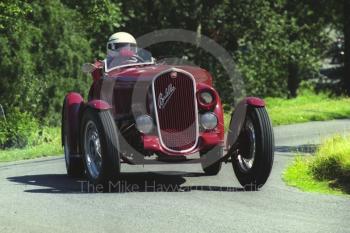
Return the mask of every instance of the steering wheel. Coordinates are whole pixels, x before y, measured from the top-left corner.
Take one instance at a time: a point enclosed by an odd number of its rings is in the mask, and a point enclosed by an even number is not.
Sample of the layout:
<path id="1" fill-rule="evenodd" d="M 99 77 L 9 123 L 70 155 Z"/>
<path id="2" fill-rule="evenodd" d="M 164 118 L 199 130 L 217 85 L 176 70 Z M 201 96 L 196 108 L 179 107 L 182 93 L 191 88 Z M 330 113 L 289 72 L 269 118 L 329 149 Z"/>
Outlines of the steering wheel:
<path id="1" fill-rule="evenodd" d="M 143 58 L 136 54 L 134 54 L 129 58 L 135 58 L 137 59 L 136 63 L 137 62 L 141 61 L 139 62 L 145 62 L 145 60 Z"/>

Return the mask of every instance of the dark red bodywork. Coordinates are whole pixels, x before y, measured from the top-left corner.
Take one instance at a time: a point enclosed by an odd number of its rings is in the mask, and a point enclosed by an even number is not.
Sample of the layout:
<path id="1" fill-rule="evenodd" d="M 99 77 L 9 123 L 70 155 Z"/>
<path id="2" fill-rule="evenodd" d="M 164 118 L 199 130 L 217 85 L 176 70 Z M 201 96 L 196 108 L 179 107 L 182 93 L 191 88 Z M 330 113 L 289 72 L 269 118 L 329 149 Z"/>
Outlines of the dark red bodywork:
<path id="1" fill-rule="evenodd" d="M 154 154 L 172 156 L 186 156 L 196 152 L 209 150 L 215 146 L 224 146 L 224 123 L 223 110 L 220 98 L 216 90 L 212 86 L 212 76 L 205 70 L 197 67 L 187 66 L 153 65 L 121 68 L 104 73 L 102 63 L 95 63 L 96 69 L 92 71 L 93 83 L 88 95 L 88 99 L 85 103 L 78 93 L 71 93 L 66 96 L 65 107 L 68 113 L 70 150 L 76 154 L 80 153 L 79 145 L 80 119 L 82 112 L 88 107 L 104 111 L 108 110 L 112 112 L 118 129 L 126 142 L 137 152 L 143 155 L 149 155 Z M 162 133 L 162 142 L 158 132 L 146 134 L 138 132 L 134 125 L 135 117 L 139 114 L 148 114 L 154 117 L 154 111 L 159 111 L 159 127 Z M 153 82 L 158 86 L 154 88 L 157 95 L 171 82 L 179 89 L 169 101 L 167 110 L 155 110 L 152 88 Z M 199 125 L 195 126 L 188 125 L 196 116 L 198 125 L 200 113 L 212 112 L 218 117 L 218 126 L 212 130 L 203 130 Z M 178 81 L 181 75 L 191 74 L 195 81 L 193 94 L 187 90 L 191 82 L 184 82 L 171 80 L 170 73 L 173 68 L 179 71 Z M 215 97 L 215 105 L 209 106 L 198 102 L 198 93 L 203 90 L 210 91 Z M 246 98 L 246 105 L 263 106 L 264 102 L 257 98 Z M 186 127 L 190 128 L 186 132 L 178 134 L 180 130 Z M 194 131 L 197 126 L 198 134 Z"/>

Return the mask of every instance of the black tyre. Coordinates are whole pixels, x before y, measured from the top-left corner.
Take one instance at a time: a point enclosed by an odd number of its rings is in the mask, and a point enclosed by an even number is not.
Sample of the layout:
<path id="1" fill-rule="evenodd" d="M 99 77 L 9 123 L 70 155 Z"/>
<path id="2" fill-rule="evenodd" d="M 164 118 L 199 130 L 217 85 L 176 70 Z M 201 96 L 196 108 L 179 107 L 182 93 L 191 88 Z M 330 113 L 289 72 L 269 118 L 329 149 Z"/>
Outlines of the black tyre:
<path id="1" fill-rule="evenodd" d="M 62 145 L 64 148 L 64 153 L 66 168 L 68 176 L 75 178 L 79 178 L 84 176 L 85 169 L 84 166 L 82 157 L 71 153 L 71 145 L 69 144 L 70 140 L 69 139 L 69 135 L 73 136 L 69 134 L 69 128 L 67 118 L 67 113 L 65 112 L 66 106 L 66 101 L 64 101 L 62 113 L 61 135 L 62 137 Z"/>
<path id="2" fill-rule="evenodd" d="M 245 189 L 254 190 L 259 190 L 266 182 L 270 174 L 273 165 L 274 155 L 274 136 L 272 126 L 267 112 L 265 108 L 260 108 L 248 107 L 245 121 L 238 139 L 238 145 L 234 150 L 234 152 L 230 151 L 233 157 L 232 160 L 233 168 L 237 178 L 240 183 Z"/>
<path id="3" fill-rule="evenodd" d="M 200 153 L 201 158 L 201 162 L 202 168 L 206 175 L 211 175 L 209 176 L 216 175 L 217 175 L 221 169 L 222 165 L 221 159 L 223 155 L 223 147 L 221 146 L 217 146 L 212 149 L 204 153 Z"/>
<path id="4" fill-rule="evenodd" d="M 99 184 L 106 185 L 110 181 L 117 179 L 120 173 L 120 160 L 118 134 L 114 120 L 109 111 L 99 111 L 89 108 L 84 111 L 81 123 L 81 147 L 82 149 L 86 174 L 90 182 L 94 184 Z"/>

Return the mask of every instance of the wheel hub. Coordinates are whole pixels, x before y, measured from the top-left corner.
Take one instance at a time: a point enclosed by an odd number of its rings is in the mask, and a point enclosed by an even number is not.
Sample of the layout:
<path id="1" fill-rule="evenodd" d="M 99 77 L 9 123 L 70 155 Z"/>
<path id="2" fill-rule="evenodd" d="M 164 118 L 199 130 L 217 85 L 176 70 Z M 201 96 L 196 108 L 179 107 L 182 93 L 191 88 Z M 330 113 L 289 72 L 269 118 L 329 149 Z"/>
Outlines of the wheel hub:
<path id="1" fill-rule="evenodd" d="M 254 127 L 252 122 L 249 117 L 247 119 L 243 129 L 239 142 L 239 149 L 237 159 L 239 164 L 242 171 L 247 172 L 253 167 L 256 151 L 256 140 Z"/>
<path id="2" fill-rule="evenodd" d="M 100 141 L 97 129 L 95 124 L 91 121 L 86 125 L 85 131 L 84 142 L 85 155 L 88 171 L 91 176 L 95 178 L 99 176 L 101 169 L 102 163 L 102 159 Z"/>

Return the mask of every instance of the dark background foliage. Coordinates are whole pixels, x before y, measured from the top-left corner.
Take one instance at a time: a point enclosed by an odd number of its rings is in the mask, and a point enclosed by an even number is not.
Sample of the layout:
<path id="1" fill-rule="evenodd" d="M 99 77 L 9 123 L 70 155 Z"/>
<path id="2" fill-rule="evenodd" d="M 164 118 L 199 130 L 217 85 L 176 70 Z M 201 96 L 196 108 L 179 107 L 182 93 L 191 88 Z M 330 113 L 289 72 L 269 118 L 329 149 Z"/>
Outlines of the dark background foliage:
<path id="1" fill-rule="evenodd" d="M 64 95 L 69 91 L 78 91 L 86 95 L 91 82 L 89 77 L 81 72 L 81 64 L 104 58 L 106 41 L 111 34 L 118 31 L 127 31 L 137 37 L 158 29 L 177 28 L 191 30 L 215 40 L 229 52 L 245 82 L 247 95 L 291 97 L 295 97 L 301 81 L 318 77 L 321 62 L 331 41 L 330 32 L 335 31 L 345 36 L 345 70 L 342 89 L 346 93 L 350 94 L 350 58 L 350 33 L 349 4 L 347 0 L 320 1 L 294 0 L 220 0 L 216 1 L 202 0 L 186 1 L 164 0 L 87 0 L 83 1 L 73 0 L 2 0 L 0 4 L 0 100 L 6 112 L 15 115 L 25 114 L 39 122 L 51 125 L 59 125 L 61 106 Z M 216 59 L 195 46 L 181 43 L 163 43 L 149 48 L 156 57 L 186 57 L 192 62 L 210 71 L 214 77 L 215 85 L 225 103 L 230 104 L 234 101 L 228 77 Z"/>

